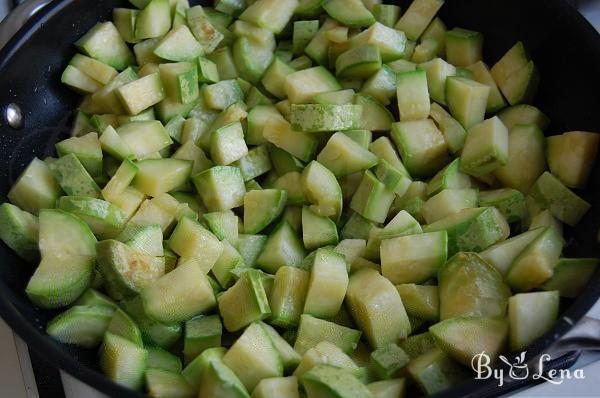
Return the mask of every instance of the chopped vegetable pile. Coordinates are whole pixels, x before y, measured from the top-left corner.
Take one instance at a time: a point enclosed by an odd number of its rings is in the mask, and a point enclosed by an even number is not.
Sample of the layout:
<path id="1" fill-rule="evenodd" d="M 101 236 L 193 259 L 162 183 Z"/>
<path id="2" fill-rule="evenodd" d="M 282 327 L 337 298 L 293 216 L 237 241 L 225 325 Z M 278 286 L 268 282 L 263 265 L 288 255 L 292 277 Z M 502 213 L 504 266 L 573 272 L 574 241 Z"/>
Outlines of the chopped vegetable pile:
<path id="1" fill-rule="evenodd" d="M 531 104 L 539 82 L 537 67 L 520 41 L 490 68 L 482 61 L 483 34 L 462 28 L 449 29 L 436 15 L 444 0 L 415 0 L 408 9 L 374 0 L 216 0 L 213 8 L 189 5 L 186 0 L 130 0 L 135 9 L 115 8 L 112 22 L 100 22 L 74 44 L 79 50 L 64 71 L 61 82 L 85 96 L 75 116 L 72 137 L 56 144 L 57 157 L 33 160 L 14 185 L 0 211 L 0 238 L 24 260 L 38 265 L 25 290 L 36 307 L 64 311 L 49 322 L 46 332 L 58 341 L 100 351 L 100 367 L 112 381 L 158 398 L 212 397 L 295 398 L 390 398 L 437 393 L 471 377 L 471 357 L 484 351 L 493 360 L 503 353 L 521 351 L 554 327 L 561 299 L 578 296 L 598 264 L 598 259 L 563 258 L 563 225 L 576 226 L 591 207 L 576 191 L 585 186 L 596 156 L 600 135 L 578 131 L 544 137 L 550 120 Z"/>

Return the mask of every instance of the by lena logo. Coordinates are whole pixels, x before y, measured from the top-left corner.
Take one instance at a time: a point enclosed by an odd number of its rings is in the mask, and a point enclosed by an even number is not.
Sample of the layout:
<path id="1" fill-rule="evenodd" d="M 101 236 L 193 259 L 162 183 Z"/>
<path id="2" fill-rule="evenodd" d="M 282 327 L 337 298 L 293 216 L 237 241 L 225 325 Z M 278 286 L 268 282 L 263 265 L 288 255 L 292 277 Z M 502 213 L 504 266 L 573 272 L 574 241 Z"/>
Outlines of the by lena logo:
<path id="1" fill-rule="evenodd" d="M 476 373 L 475 379 L 480 380 L 494 379 L 498 381 L 498 387 L 503 386 L 506 380 L 524 380 L 530 377 L 534 380 L 541 380 L 549 382 L 556 385 L 562 384 L 565 380 L 572 379 L 585 379 L 583 369 L 569 370 L 571 369 L 553 369 L 545 370 L 545 364 L 552 359 L 550 355 L 546 354 L 542 354 L 536 363 L 525 363 L 526 352 L 522 352 L 511 361 L 506 357 L 500 354 L 499 358 L 503 363 L 507 365 L 508 369 L 502 368 L 493 368 L 491 365 L 492 361 L 488 354 L 481 352 L 473 357 L 471 363 L 472 368 Z"/>

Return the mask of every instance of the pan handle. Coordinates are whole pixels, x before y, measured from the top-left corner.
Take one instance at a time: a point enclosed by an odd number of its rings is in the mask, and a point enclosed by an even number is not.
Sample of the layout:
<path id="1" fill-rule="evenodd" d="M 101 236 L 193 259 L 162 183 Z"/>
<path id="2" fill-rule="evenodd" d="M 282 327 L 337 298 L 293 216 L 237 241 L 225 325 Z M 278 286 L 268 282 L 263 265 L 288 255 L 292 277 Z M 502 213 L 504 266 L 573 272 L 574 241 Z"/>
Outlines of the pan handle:
<path id="1" fill-rule="evenodd" d="M 0 24 L 0 49 L 4 46 L 23 25 L 37 12 L 52 0 L 29 0 L 24 2 L 17 7 L 9 14 L 6 17 Z"/>
<path id="2" fill-rule="evenodd" d="M 562 353 L 570 351 L 577 351 L 581 350 L 586 351 L 596 351 L 600 350 L 600 320 L 589 317 L 584 317 L 568 332 L 548 349 L 553 353 Z"/>

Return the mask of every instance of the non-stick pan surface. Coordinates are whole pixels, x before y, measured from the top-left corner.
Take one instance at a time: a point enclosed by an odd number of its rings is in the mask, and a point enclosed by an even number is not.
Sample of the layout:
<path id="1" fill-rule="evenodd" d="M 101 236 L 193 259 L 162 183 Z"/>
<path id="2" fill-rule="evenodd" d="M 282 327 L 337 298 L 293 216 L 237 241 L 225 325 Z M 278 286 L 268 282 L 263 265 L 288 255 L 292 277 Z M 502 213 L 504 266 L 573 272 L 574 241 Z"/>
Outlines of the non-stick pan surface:
<path id="1" fill-rule="evenodd" d="M 486 61 L 493 63 L 518 40 L 523 40 L 540 70 L 542 83 L 535 102 L 552 120 L 549 135 L 571 130 L 598 131 L 600 126 L 600 36 L 577 12 L 561 0 L 448 0 L 443 8 L 442 18 L 451 27 L 458 26 L 483 32 L 485 36 L 484 52 Z M 4 119 L 0 120 L 0 200 L 5 201 L 10 186 L 33 157 L 43 158 L 52 154 L 54 143 L 67 136 L 71 116 L 79 98 L 60 83 L 60 74 L 75 51 L 72 43 L 97 22 L 110 19 L 114 7 L 130 7 L 128 2 L 116 0 L 54 0 L 27 24 L 0 53 L 0 109 L 13 102 L 23 109 L 24 127 L 18 131 L 9 127 Z M 0 245 L 0 314 L 31 347 L 57 366 L 111 396 L 132 397 L 143 396 L 113 384 L 98 371 L 96 352 L 63 345 L 55 342 L 43 333 L 46 323 L 56 313 L 35 308 L 23 293 L 33 268 L 22 261 L 4 245 Z M 600 216 L 600 170 L 597 165 L 592 175 L 588 189 L 581 194 L 594 206 L 577 228 L 565 230 L 568 243 L 565 255 L 581 257 L 600 257 L 597 239 Z M 536 342 L 527 352 L 531 357 L 540 353 L 573 326 L 600 297 L 600 272 L 596 272 L 582 295 L 572 302 L 565 303 L 562 315 L 555 328 Z M 470 381 L 441 396 L 491 396 L 507 392 L 495 387 L 496 381 Z"/>

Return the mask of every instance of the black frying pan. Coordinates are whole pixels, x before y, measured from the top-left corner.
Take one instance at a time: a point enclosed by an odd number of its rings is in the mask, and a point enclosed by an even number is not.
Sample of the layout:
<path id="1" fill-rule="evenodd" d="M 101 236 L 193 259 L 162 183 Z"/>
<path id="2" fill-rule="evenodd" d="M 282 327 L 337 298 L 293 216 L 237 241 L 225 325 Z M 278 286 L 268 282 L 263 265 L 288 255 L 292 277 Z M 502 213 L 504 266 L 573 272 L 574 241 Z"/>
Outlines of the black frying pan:
<path id="1" fill-rule="evenodd" d="M 442 11 L 442 18 L 450 27 L 459 26 L 485 33 L 485 60 L 493 63 L 518 40 L 524 41 L 540 70 L 542 83 L 535 102 L 551 119 L 550 134 L 573 130 L 600 131 L 600 35 L 572 8 L 563 0 L 448 0 Z M 54 143 L 67 136 L 71 114 L 80 98 L 60 84 L 60 74 L 75 51 L 73 42 L 100 20 L 110 20 L 112 8 L 131 6 L 124 0 L 54 0 L 27 23 L 0 53 L 0 108 L 3 113 L 7 104 L 16 103 L 23 111 L 23 127 L 18 130 L 9 127 L 5 119 L 0 118 L 0 200 L 5 201 L 10 186 L 34 156 L 43 158 L 53 152 Z M 58 367 L 111 396 L 140 397 L 144 395 L 121 388 L 105 378 L 98 369 L 96 352 L 63 345 L 55 342 L 44 333 L 45 324 L 57 313 L 35 308 L 24 294 L 24 288 L 33 270 L 4 245 L 0 245 L 0 315 L 35 351 Z M 596 166 L 587 191 L 581 195 L 595 205 L 576 229 L 566 229 L 568 244 L 565 255 L 581 257 L 600 257 L 600 249 L 597 239 L 600 216 L 600 168 Z M 564 312 L 553 330 L 538 340 L 527 352 L 531 359 L 544 351 L 568 331 L 580 320 L 600 296 L 600 269 L 590 281 L 585 291 L 574 301 L 564 303 Z M 496 396 L 515 387 L 496 388 L 496 381 L 471 381 L 439 396 Z"/>

